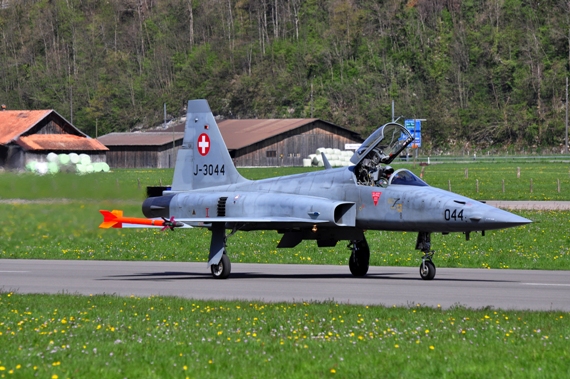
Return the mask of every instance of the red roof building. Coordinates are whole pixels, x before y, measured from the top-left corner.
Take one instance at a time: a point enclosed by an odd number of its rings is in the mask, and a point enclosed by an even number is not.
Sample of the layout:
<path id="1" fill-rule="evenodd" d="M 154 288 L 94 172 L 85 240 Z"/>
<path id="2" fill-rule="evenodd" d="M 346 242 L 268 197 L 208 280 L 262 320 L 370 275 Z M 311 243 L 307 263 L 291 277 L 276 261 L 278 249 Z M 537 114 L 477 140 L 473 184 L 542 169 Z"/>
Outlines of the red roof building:
<path id="1" fill-rule="evenodd" d="M 3 110 L 0 113 L 0 166 L 9 169 L 23 169 L 28 161 L 35 160 L 40 162 L 45 161 L 48 153 L 82 153 L 90 155 L 92 162 L 105 162 L 107 148 L 102 144 L 86 135 L 53 110 L 17 110 L 13 111 Z"/>

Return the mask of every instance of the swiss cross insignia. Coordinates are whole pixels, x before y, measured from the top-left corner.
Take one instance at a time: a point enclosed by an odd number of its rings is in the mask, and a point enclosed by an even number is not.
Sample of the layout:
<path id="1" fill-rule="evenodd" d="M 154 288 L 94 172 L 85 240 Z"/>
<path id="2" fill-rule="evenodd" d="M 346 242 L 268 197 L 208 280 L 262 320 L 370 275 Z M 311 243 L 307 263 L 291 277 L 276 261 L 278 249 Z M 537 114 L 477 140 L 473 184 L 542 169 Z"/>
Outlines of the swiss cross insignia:
<path id="1" fill-rule="evenodd" d="M 208 135 L 204 133 L 202 133 L 198 138 L 198 151 L 200 155 L 205 156 L 209 153 L 210 149 L 210 139 Z"/>

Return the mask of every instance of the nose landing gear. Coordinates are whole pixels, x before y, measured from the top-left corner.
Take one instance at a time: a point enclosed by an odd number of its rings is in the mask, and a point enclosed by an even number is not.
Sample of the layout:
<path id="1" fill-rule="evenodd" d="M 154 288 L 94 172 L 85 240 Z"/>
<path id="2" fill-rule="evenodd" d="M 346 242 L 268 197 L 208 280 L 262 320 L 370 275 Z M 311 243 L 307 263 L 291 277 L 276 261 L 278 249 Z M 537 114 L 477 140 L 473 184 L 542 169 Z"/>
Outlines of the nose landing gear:
<path id="1" fill-rule="evenodd" d="M 422 262 L 419 269 L 420 277 L 424 280 L 432 280 L 435 276 L 436 272 L 436 268 L 434 263 L 432 262 L 432 258 L 435 252 L 436 251 L 431 250 L 431 232 L 419 232 L 417 237 L 416 248 L 417 250 L 421 250 L 424 254 L 422 258 Z"/>

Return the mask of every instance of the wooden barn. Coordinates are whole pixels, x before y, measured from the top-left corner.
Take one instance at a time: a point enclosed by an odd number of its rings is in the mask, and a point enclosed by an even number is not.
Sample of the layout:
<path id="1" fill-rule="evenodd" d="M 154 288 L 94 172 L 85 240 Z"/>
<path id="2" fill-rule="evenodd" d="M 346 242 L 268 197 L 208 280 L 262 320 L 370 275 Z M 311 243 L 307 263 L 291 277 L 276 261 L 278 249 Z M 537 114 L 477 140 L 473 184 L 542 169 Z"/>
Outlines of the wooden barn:
<path id="1" fill-rule="evenodd" d="M 170 133 L 159 132 L 155 133 L 141 132 L 134 133 L 112 133 L 99 137 L 98 141 L 104 145 L 110 150 L 107 153 L 107 164 L 113 168 L 169 168 L 174 167 L 176 160 L 176 154 L 179 146 L 181 146 L 184 133 Z"/>
<path id="2" fill-rule="evenodd" d="M 308 119 L 235 119 L 219 121 L 218 124 L 222 135 L 232 158 L 236 166 L 303 166 L 303 158 L 307 158 L 310 154 L 314 154 L 317 149 L 323 147 L 345 150 L 345 144 L 359 144 L 364 141 L 359 134 L 328 122 L 314 118 Z M 173 127 L 176 132 L 183 132 L 185 125 L 180 124 Z M 172 131 L 172 128 L 166 130 Z"/>
<path id="3" fill-rule="evenodd" d="M 86 135 L 66 120 L 54 110 L 1 110 L 0 115 L 0 167 L 7 169 L 17 170 L 24 169 L 27 163 L 33 160 L 39 162 L 46 162 L 48 153 L 82 153 L 90 156 L 92 162 L 105 162 L 107 148 L 96 140 Z"/>
<path id="4" fill-rule="evenodd" d="M 263 119 L 225 120 L 220 122 L 219 126 L 231 156 L 237 166 L 303 166 L 303 159 L 314 153 L 319 147 L 332 148 L 344 150 L 346 144 L 354 144 L 364 142 L 359 134 L 325 121 L 314 119 Z"/>

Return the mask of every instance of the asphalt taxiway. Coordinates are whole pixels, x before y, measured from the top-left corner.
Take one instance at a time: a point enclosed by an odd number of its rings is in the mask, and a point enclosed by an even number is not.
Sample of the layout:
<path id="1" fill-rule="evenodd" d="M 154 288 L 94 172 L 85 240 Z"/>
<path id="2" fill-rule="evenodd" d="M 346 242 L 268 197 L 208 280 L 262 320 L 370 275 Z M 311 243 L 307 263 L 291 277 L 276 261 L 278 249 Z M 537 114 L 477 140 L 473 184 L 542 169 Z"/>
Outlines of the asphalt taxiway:
<path id="1" fill-rule="evenodd" d="M 418 268 L 402 267 L 371 267 L 366 277 L 356 278 L 351 275 L 347 266 L 252 264 L 233 264 L 231 278 L 224 280 L 213 279 L 205 263 L 186 262 L 87 261 L 0 259 L 0 290 L 20 293 L 113 294 L 124 296 L 175 296 L 194 299 L 211 299 L 260 301 L 267 302 L 331 301 L 343 303 L 392 306 L 407 306 L 419 304 L 427 306 L 447 308 L 455 306 L 474 308 L 549 310 L 570 311 L 570 271 L 477 269 L 438 268 L 436 278 L 431 281 L 420 280 Z"/>

